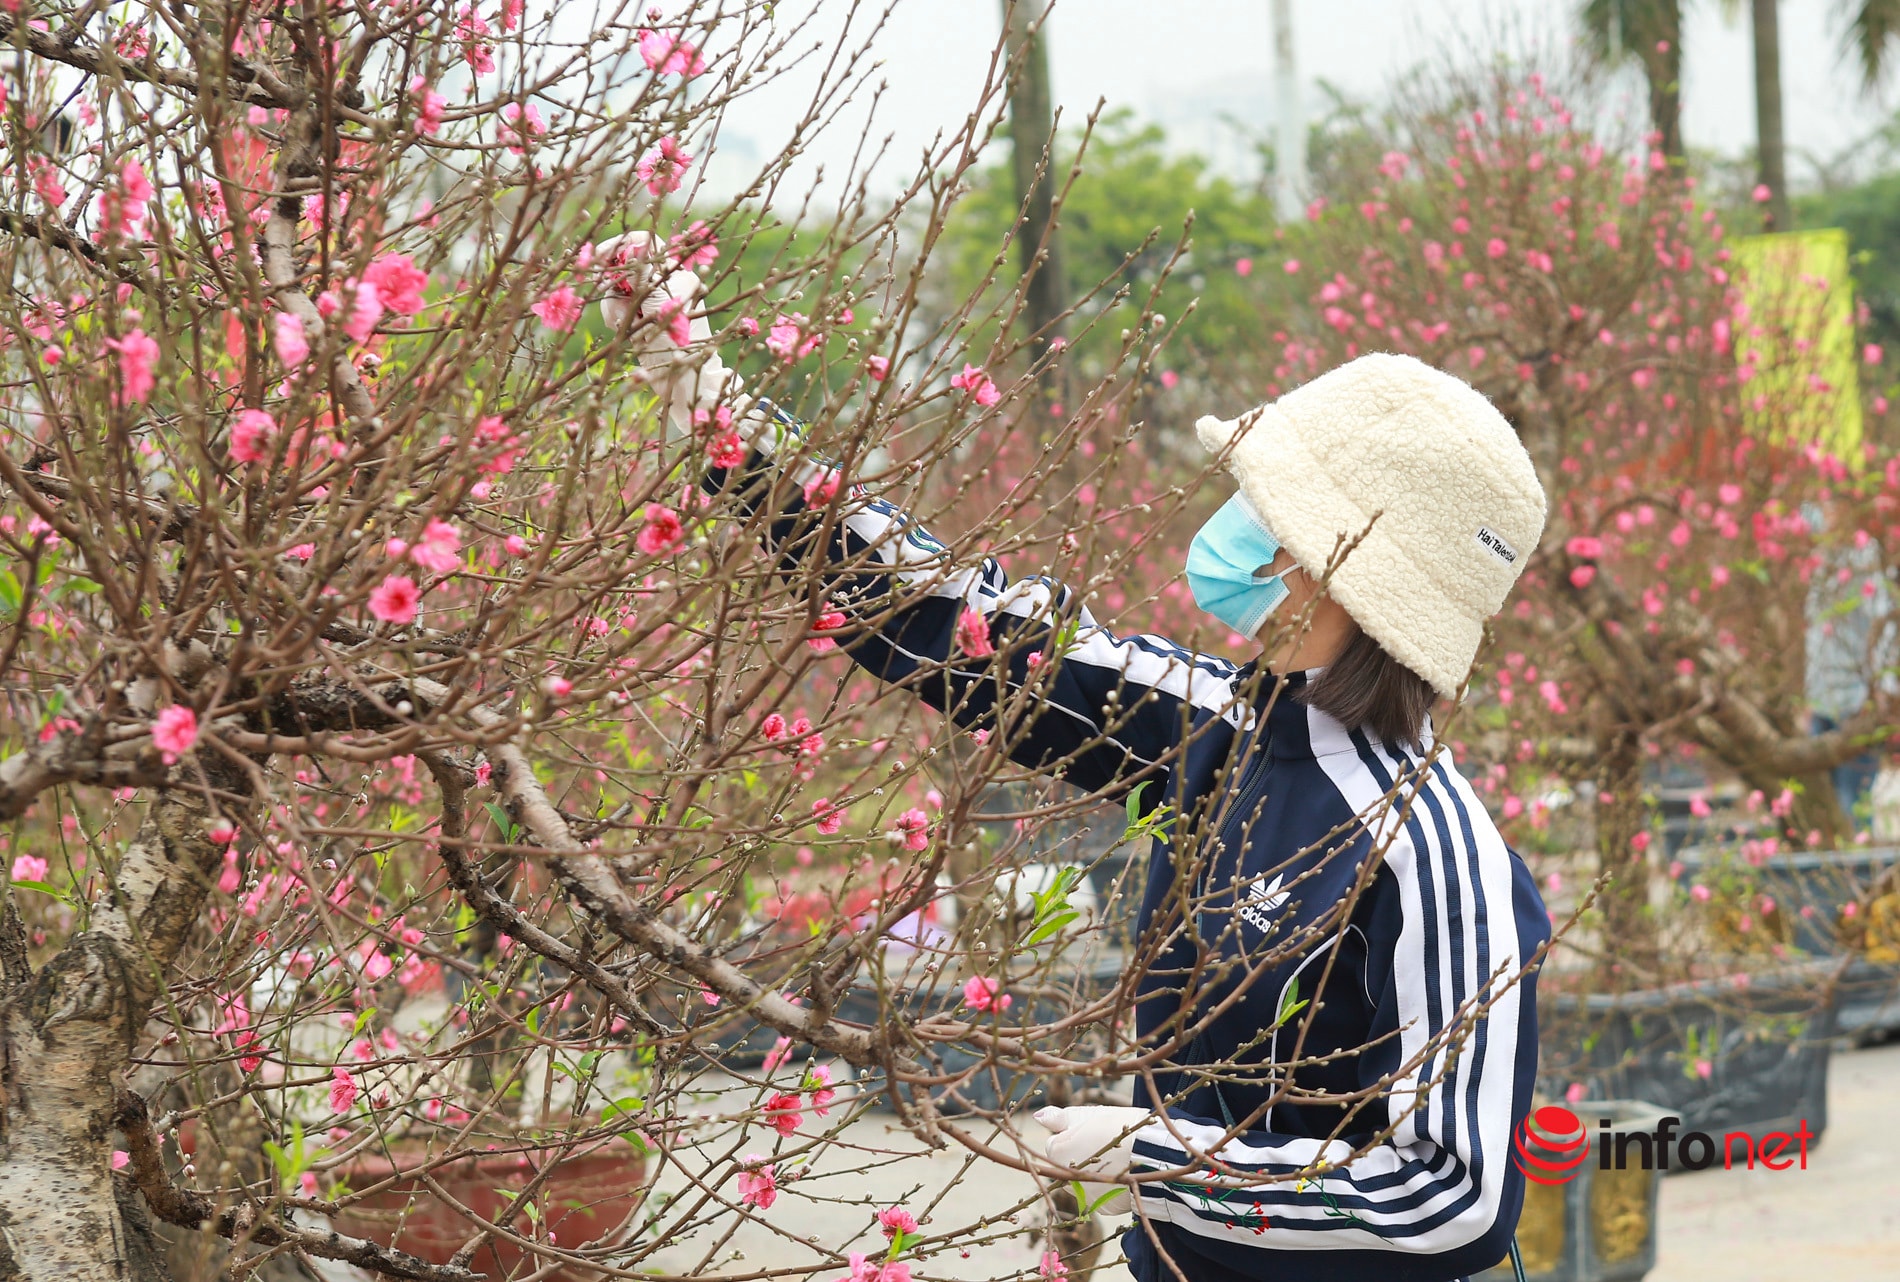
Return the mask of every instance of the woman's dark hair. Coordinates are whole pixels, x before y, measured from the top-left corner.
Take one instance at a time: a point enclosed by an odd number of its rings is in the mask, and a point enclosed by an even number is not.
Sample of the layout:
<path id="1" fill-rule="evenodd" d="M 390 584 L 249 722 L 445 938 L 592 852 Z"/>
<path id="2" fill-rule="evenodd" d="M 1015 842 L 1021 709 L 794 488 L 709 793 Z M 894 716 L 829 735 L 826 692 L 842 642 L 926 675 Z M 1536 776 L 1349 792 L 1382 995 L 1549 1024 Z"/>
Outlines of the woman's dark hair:
<path id="1" fill-rule="evenodd" d="M 1320 675 L 1298 691 L 1296 697 L 1336 719 L 1349 729 L 1365 726 L 1381 741 L 1418 749 L 1421 743 L 1421 730 L 1436 696 L 1427 681 L 1394 659 L 1355 623 L 1350 638 L 1339 655 Z"/>

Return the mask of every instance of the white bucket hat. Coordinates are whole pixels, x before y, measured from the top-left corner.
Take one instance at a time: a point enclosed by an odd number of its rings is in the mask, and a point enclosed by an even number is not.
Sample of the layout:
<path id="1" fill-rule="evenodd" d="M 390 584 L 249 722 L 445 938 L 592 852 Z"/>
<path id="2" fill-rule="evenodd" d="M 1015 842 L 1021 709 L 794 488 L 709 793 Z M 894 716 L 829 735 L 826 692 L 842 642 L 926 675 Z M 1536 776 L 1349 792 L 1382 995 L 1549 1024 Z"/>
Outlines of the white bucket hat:
<path id="1" fill-rule="evenodd" d="M 1542 535 L 1547 501 L 1531 460 L 1510 425 L 1483 395 L 1463 381 L 1407 355 L 1366 354 L 1232 421 L 1206 416 L 1197 422 L 1197 436 L 1209 450 L 1225 452 L 1242 491 L 1295 561 L 1317 577 L 1345 544 L 1364 536 L 1334 571 L 1327 590 L 1372 639 L 1446 698 L 1455 698 L 1471 670 L 1486 620 L 1497 613 Z"/>

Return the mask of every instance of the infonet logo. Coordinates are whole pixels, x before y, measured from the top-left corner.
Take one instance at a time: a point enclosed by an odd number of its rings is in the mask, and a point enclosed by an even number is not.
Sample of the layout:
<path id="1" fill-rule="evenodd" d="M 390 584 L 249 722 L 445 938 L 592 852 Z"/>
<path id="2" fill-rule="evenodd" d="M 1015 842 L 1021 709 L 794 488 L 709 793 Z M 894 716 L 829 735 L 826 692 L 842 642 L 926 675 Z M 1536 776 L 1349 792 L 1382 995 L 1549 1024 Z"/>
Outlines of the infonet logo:
<path id="1" fill-rule="evenodd" d="M 1528 1180 L 1547 1185 L 1564 1184 L 1577 1177 L 1579 1168 L 1589 1157 L 1589 1136 L 1580 1118 L 1566 1107 L 1551 1105 L 1536 1110 L 1525 1118 L 1514 1137 L 1515 1161 Z"/>
<path id="2" fill-rule="evenodd" d="M 1600 1119 L 1596 1148 L 1598 1169 L 1627 1169 L 1633 1164 L 1645 1170 L 1670 1170 L 1672 1158 L 1682 1169 L 1699 1170 L 1714 1166 L 1719 1154 L 1724 1169 L 1731 1169 L 1739 1154 L 1749 1170 L 1759 1161 L 1769 1170 L 1807 1169 L 1807 1144 L 1814 1137 L 1803 1118 L 1793 1133 L 1771 1132 L 1758 1139 L 1742 1131 L 1726 1133 L 1719 1142 L 1706 1132 L 1680 1130 L 1682 1118 L 1670 1115 L 1660 1119 L 1653 1131 L 1615 1131 L 1612 1119 Z M 1514 1162 L 1527 1179 L 1545 1185 L 1562 1185 L 1576 1178 L 1591 1152 L 1591 1138 L 1579 1116 L 1563 1106 L 1549 1105 L 1530 1113 L 1514 1133 Z M 1791 1145 L 1797 1147 L 1798 1156 L 1786 1153 Z M 1638 1149 L 1632 1164 L 1630 1148 Z"/>

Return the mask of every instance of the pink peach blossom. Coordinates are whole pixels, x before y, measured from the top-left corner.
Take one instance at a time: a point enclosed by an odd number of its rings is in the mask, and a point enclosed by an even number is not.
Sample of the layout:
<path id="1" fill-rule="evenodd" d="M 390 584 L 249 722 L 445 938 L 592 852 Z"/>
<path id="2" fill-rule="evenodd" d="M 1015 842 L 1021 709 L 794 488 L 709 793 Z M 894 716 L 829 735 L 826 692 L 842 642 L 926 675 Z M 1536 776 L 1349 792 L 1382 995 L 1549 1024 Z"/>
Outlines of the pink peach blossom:
<path id="1" fill-rule="evenodd" d="M 288 367 L 300 367 L 308 357 L 310 350 L 302 319 L 290 313 L 279 311 L 273 315 L 273 333 L 274 347 L 279 357 Z"/>
<path id="2" fill-rule="evenodd" d="M 801 313 L 782 313 L 777 315 L 767 334 L 766 348 L 782 360 L 803 359 L 822 344 L 823 336 L 812 329 L 809 317 Z"/>
<path id="3" fill-rule="evenodd" d="M 676 512 L 662 504 L 649 504 L 646 509 L 644 522 L 636 538 L 636 545 L 641 552 L 648 555 L 661 555 L 679 545 L 684 539 L 683 527 Z"/>
<path id="4" fill-rule="evenodd" d="M 962 371 L 950 379 L 951 386 L 967 392 L 979 406 L 985 407 L 996 404 L 1000 399 L 1000 392 L 981 367 L 966 363 Z"/>
<path id="5" fill-rule="evenodd" d="M 660 197 L 672 193 L 680 187 L 685 171 L 690 165 L 693 158 L 673 135 L 666 135 L 655 147 L 644 154 L 636 164 L 636 174 L 653 196 Z"/>
<path id="6" fill-rule="evenodd" d="M 747 1154 L 741 1160 L 745 1167 L 738 1172 L 738 1184 L 741 1203 L 761 1209 L 770 1209 L 778 1194 L 778 1188 L 774 1165 L 764 1161 L 760 1154 Z"/>
<path id="7" fill-rule="evenodd" d="M 446 99 L 435 91 L 423 77 L 415 77 L 410 83 L 409 92 L 416 108 L 415 129 L 420 134 L 434 134 L 439 131 L 447 104 Z"/>
<path id="8" fill-rule="evenodd" d="M 638 42 L 642 58 L 649 69 L 664 75 L 676 75 L 688 78 L 701 74 L 706 70 L 706 64 L 695 44 L 678 35 L 649 29 L 641 31 Z"/>
<path id="9" fill-rule="evenodd" d="M 247 409 L 240 412 L 230 432 L 229 454 L 233 461 L 246 464 L 265 462 L 271 455 L 271 440 L 277 432 L 277 425 L 270 413 L 257 409 Z"/>
<path id="10" fill-rule="evenodd" d="M 159 749 L 166 764 L 172 764 L 192 749 L 198 735 L 198 723 L 195 711 L 187 706 L 174 704 L 160 710 L 154 720 L 151 732 L 154 744 Z"/>
<path id="11" fill-rule="evenodd" d="M 695 220 L 683 231 L 670 238 L 667 243 L 667 255 L 677 268 L 691 270 L 714 263 L 719 257 L 717 241 L 710 227 L 702 220 Z"/>
<path id="12" fill-rule="evenodd" d="M 962 652 L 972 658 L 982 659 L 991 656 L 996 652 L 990 636 L 988 618 L 979 611 L 967 607 L 960 613 L 955 630 L 955 643 Z"/>
<path id="13" fill-rule="evenodd" d="M 1007 1009 L 1013 1000 L 1009 994 L 1000 993 L 1001 986 L 998 980 L 988 977 L 976 976 L 968 979 L 963 987 L 964 1004 L 977 1012 L 1001 1011 Z"/>
<path id="14" fill-rule="evenodd" d="M 376 288 L 379 299 L 388 310 L 399 315 L 414 315 L 422 309 L 428 276 L 414 265 L 412 258 L 405 254 L 394 254 L 375 259 L 364 272 L 363 280 Z"/>
<path id="15" fill-rule="evenodd" d="M 353 1075 L 339 1064 L 333 1068 L 332 1082 L 329 1089 L 329 1103 L 332 1113 L 342 1115 L 351 1111 L 360 1093 L 360 1087 Z"/>
<path id="16" fill-rule="evenodd" d="M 371 614 L 380 621 L 402 625 L 413 623 L 418 613 L 420 593 L 413 579 L 405 575 L 390 575 L 369 594 L 368 603 Z"/>
<path id="17" fill-rule="evenodd" d="M 531 102 L 525 106 L 512 102 L 504 105 L 499 112 L 502 122 L 498 135 L 511 153 L 520 155 L 533 148 L 537 139 L 545 133 L 546 127 L 538 107 Z"/>
<path id="18" fill-rule="evenodd" d="M 903 843 L 906 849 L 913 851 L 925 850 L 929 844 L 929 822 L 927 814 L 920 808 L 912 808 L 899 816 L 896 822 L 896 828 L 903 836 Z"/>
<path id="19" fill-rule="evenodd" d="M 113 396 L 114 405 L 144 403 L 156 386 L 154 367 L 160 356 L 159 344 L 141 329 L 135 329 L 122 338 L 107 340 L 105 346 L 118 354 L 119 385 Z"/>
<path id="20" fill-rule="evenodd" d="M 782 1135 L 788 1137 L 795 1133 L 799 1125 L 802 1112 L 801 1096 L 795 1092 L 777 1092 L 766 1101 L 763 1111 L 763 1120 Z"/>
<path id="21" fill-rule="evenodd" d="M 356 343 L 360 344 L 368 341 L 385 311 L 377 286 L 366 280 L 359 280 L 354 285 L 349 310 L 342 324 L 343 332 Z"/>
<path id="22" fill-rule="evenodd" d="M 438 519 L 431 519 L 425 527 L 420 541 L 409 549 L 408 556 L 417 564 L 435 573 L 446 574 L 461 566 L 460 552 L 461 536 L 456 527 Z"/>
<path id="23" fill-rule="evenodd" d="M 814 1065 L 808 1069 L 803 1085 L 805 1089 L 810 1092 L 812 1109 L 815 1114 L 821 1116 L 829 1116 L 829 1106 L 837 1094 L 832 1085 L 830 1069 L 823 1065 Z"/>

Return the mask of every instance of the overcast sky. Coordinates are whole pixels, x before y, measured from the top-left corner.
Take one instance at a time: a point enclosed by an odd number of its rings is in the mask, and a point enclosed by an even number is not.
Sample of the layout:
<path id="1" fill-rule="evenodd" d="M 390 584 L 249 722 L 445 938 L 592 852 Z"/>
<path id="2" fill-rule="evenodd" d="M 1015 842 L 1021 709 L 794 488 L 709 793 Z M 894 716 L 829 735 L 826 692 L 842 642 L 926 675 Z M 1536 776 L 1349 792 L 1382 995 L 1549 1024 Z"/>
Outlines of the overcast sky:
<path id="1" fill-rule="evenodd" d="M 1049 26 L 1053 81 L 1058 102 L 1077 119 L 1102 98 L 1164 124 L 1180 144 L 1240 165 L 1240 142 L 1219 120 L 1229 114 L 1270 130 L 1273 100 L 1269 0 L 1058 0 Z M 1547 43 L 1571 39 L 1575 0 L 1294 0 L 1297 53 L 1308 111 L 1319 98 L 1314 83 L 1323 80 L 1372 103 L 1395 78 L 1445 44 L 1489 44 L 1485 34 L 1507 28 Z M 889 89 L 877 111 L 878 135 L 894 134 L 893 163 L 880 173 L 894 183 L 933 133 L 960 120 L 976 100 L 999 24 L 1000 0 L 904 0 L 874 45 Z M 1782 0 L 1784 106 L 1792 182 L 1812 172 L 1801 153 L 1830 157 L 1877 126 L 1888 114 L 1893 91 L 1871 99 L 1859 93 L 1857 69 L 1841 53 L 1841 0 Z M 1690 146 L 1737 154 L 1753 144 L 1752 53 L 1744 3 L 1736 23 L 1723 22 L 1718 0 L 1687 0 L 1683 127 Z M 721 187 L 782 148 L 786 119 L 799 109 L 812 76 L 795 74 L 734 108 L 710 176 Z M 784 0 L 781 19 L 816 8 L 816 20 L 799 47 L 836 42 L 848 0 Z M 848 164 L 856 130 L 839 127 L 809 155 L 835 174 Z M 1625 80 L 1630 109 L 1642 112 L 1641 81 L 1633 72 Z"/>

